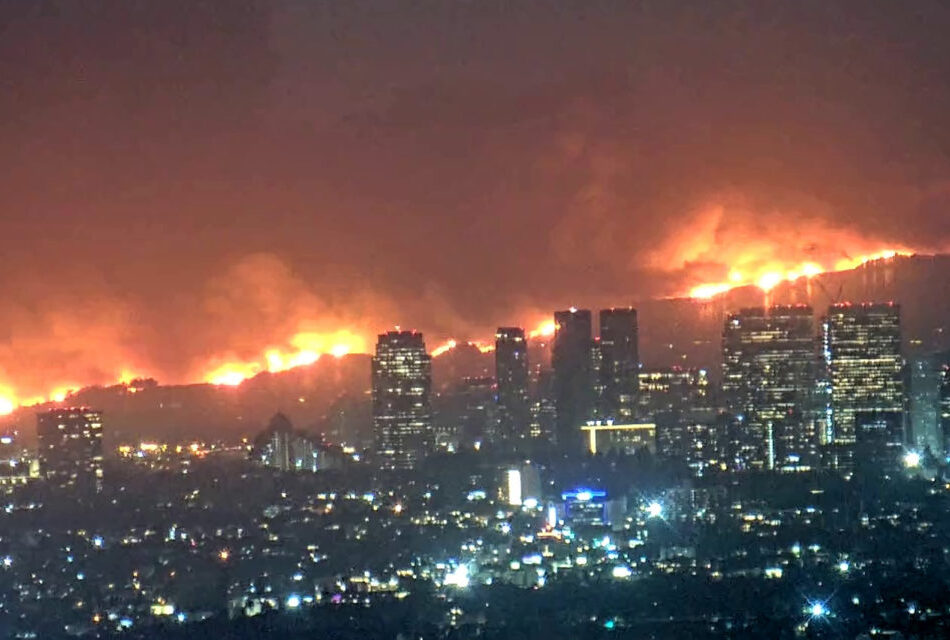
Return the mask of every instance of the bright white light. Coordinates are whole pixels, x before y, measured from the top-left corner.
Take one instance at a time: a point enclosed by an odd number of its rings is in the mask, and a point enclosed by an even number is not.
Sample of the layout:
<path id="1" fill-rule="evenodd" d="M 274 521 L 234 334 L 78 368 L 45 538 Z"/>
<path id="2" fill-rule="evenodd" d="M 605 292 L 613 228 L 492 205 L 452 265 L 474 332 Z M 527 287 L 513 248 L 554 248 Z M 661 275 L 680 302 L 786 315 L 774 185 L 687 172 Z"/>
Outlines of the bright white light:
<path id="1" fill-rule="evenodd" d="M 583 502 L 590 501 L 592 498 L 592 493 L 589 491 L 581 491 L 576 494 L 576 500 Z"/>
<path id="2" fill-rule="evenodd" d="M 10 556 L 6 556 L 2 559 L 2 563 L 4 567 L 8 567 L 12 566 L 13 562 L 13 558 Z"/>
<path id="3" fill-rule="evenodd" d="M 300 606 L 301 600 L 299 596 L 295 594 L 291 594 L 286 600 L 286 604 L 287 608 L 296 608 Z"/>
<path id="4" fill-rule="evenodd" d="M 921 457 L 919 453 L 912 451 L 905 453 L 903 461 L 906 468 L 915 468 L 919 467 L 921 461 Z"/>
<path id="5" fill-rule="evenodd" d="M 848 562 L 846 561 L 841 561 L 838 566 L 839 571 L 842 573 L 847 573 L 849 570 L 850 566 Z"/>
<path id="6" fill-rule="evenodd" d="M 455 586 L 461 588 L 465 588 L 469 586 L 470 582 L 468 567 L 465 565 L 460 565 L 445 576 L 443 583 L 448 586 Z"/>
<path id="7" fill-rule="evenodd" d="M 649 517 L 654 518 L 658 518 L 662 516 L 663 512 L 663 508 L 662 504 L 657 501 L 652 501 L 647 505 L 646 510 Z"/>
<path id="8" fill-rule="evenodd" d="M 816 602 L 809 607 L 809 611 L 812 617 L 821 617 L 825 616 L 828 612 L 824 604 L 820 602 Z"/>
<path id="9" fill-rule="evenodd" d="M 617 565 L 612 570 L 612 577 L 619 579 L 624 579 L 628 578 L 632 575 L 632 571 L 629 567 L 622 565 Z"/>
<path id="10" fill-rule="evenodd" d="M 508 504 L 512 506 L 520 506 L 522 503 L 522 483 L 521 472 L 516 469 L 507 470 L 508 498 Z"/>

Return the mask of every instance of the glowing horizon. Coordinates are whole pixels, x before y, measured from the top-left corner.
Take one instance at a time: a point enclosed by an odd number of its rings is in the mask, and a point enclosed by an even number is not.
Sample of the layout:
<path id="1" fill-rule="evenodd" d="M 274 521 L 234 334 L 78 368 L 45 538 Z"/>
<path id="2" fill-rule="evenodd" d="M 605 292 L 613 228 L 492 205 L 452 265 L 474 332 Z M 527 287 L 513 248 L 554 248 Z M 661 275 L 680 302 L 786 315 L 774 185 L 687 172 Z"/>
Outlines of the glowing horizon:
<path id="1" fill-rule="evenodd" d="M 825 267 L 815 261 L 807 261 L 790 266 L 771 264 L 757 267 L 750 272 L 732 268 L 725 281 L 704 283 L 693 286 L 685 296 L 696 299 L 709 299 L 737 288 L 749 286 L 756 286 L 764 292 L 769 292 L 783 282 L 793 282 L 801 278 L 809 279 L 822 274 L 846 271 L 877 260 L 888 260 L 897 256 L 909 256 L 915 253 L 904 249 L 889 249 L 853 258 L 838 259 L 833 265 Z"/>
<path id="2" fill-rule="evenodd" d="M 270 347 L 262 351 L 257 357 L 241 358 L 232 354 L 215 358 L 205 365 L 197 368 L 189 378 L 192 383 L 204 383 L 220 386 L 237 386 L 263 372 L 276 373 L 314 364 L 324 356 L 340 358 L 348 354 L 370 354 L 369 340 L 349 330 L 339 330 L 331 332 L 299 332 L 291 337 L 283 347 Z M 723 281 L 703 283 L 693 286 L 686 295 L 690 298 L 699 300 L 711 298 L 739 287 L 756 286 L 766 293 L 783 282 L 792 282 L 801 278 L 812 278 L 820 274 L 850 270 L 872 261 L 910 255 L 914 252 L 902 249 L 888 249 L 857 257 L 840 259 L 833 264 L 825 266 L 813 261 L 806 261 L 789 266 L 771 263 L 751 271 L 733 267 Z M 81 384 L 68 381 L 53 386 L 47 393 L 21 396 L 9 385 L 0 385 L 0 416 L 9 415 L 18 409 L 50 402 L 64 402 L 72 393 L 96 383 Z M 430 350 L 431 357 L 439 357 L 461 346 L 476 347 L 482 354 L 494 352 L 494 341 L 470 340 L 459 340 L 449 337 Z M 122 367 L 116 371 L 115 376 L 107 386 L 124 385 L 135 391 L 130 384 L 133 380 L 151 377 L 136 367 Z M 552 319 L 534 322 L 535 329 L 526 330 L 527 339 L 551 338 L 558 328 Z"/>

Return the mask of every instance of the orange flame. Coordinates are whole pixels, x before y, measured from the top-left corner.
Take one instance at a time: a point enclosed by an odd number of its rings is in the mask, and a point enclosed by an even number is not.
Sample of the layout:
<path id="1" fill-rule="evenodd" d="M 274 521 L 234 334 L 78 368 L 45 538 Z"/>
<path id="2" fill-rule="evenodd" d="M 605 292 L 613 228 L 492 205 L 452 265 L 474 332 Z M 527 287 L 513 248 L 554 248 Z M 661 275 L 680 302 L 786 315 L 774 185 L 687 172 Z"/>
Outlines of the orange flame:
<path id="1" fill-rule="evenodd" d="M 528 338 L 533 339 L 541 337 L 549 337 L 553 336 L 557 328 L 556 324 L 552 321 L 545 321 L 535 329 L 528 332 Z"/>
<path id="2" fill-rule="evenodd" d="M 366 344 L 363 338 L 348 330 L 340 330 L 332 333 L 301 332 L 294 335 L 289 342 L 292 349 L 269 348 L 257 359 L 249 361 L 231 360 L 219 364 L 203 375 L 203 381 L 217 385 L 235 386 L 263 371 L 275 373 L 314 363 L 324 355 L 330 355 L 338 358 L 352 352 L 365 352 Z"/>
<path id="3" fill-rule="evenodd" d="M 730 272 L 728 282 L 703 283 L 690 289 L 688 296 L 699 299 L 708 299 L 737 287 L 755 285 L 766 293 L 779 284 L 786 281 L 790 282 L 803 278 L 811 278 L 824 273 L 849 270 L 872 261 L 892 258 L 899 255 L 903 256 L 912 255 L 911 251 L 892 249 L 858 257 L 841 259 L 826 267 L 814 262 L 804 262 L 789 268 L 776 267 L 772 265 L 758 269 L 752 274 L 747 274 L 735 269 Z"/>

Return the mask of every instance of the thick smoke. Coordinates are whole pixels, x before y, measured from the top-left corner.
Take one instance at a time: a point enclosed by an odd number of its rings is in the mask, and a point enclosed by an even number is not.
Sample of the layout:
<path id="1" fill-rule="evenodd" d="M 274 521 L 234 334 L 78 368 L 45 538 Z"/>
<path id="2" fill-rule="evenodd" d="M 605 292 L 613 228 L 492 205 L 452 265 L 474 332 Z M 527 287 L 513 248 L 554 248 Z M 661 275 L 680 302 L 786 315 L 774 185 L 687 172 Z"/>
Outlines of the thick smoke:
<path id="1" fill-rule="evenodd" d="M 294 336 L 349 331 L 369 349 L 376 333 L 397 324 L 425 331 L 429 342 L 488 338 L 497 324 L 536 324 L 553 308 L 623 304 L 650 297 L 682 294 L 700 282 L 724 280 L 733 270 L 758 271 L 779 263 L 828 263 L 885 249 L 942 250 L 950 240 L 948 39 L 950 15 L 941 4 L 852 7 L 847 13 L 828 3 L 767 4 L 581 3 L 553 11 L 543 3 L 284 3 L 207 4 L 182 13 L 169 3 L 125 3 L 112 12 L 85 11 L 81 3 L 43 12 L 37 3 L 6 3 L 0 21 L 14 25 L 0 40 L 0 117 L 1 269 L 0 381 L 24 398 L 67 385 L 109 382 L 132 372 L 174 382 L 201 380 L 213 366 L 299 348 Z"/>

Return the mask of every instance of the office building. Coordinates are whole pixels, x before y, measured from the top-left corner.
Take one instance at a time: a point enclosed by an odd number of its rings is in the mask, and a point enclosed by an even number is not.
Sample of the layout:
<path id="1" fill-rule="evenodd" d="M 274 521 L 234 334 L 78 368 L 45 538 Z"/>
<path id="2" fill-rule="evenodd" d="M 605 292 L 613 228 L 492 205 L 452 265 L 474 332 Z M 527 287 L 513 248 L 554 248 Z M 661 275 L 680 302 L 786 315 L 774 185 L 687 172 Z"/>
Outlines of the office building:
<path id="1" fill-rule="evenodd" d="M 618 424 L 611 422 L 591 421 L 580 429 L 584 435 L 584 450 L 592 455 L 618 453 L 616 454 L 630 455 L 640 451 L 656 452 L 656 425 L 652 423 L 626 424 Z"/>
<path id="2" fill-rule="evenodd" d="M 499 327 L 496 332 L 495 349 L 497 424 L 497 436 L 502 441 L 526 439 L 530 435 L 531 415 L 529 396 L 529 375 L 527 341 L 523 328 L 511 327 Z"/>
<path id="3" fill-rule="evenodd" d="M 565 311 L 559 311 L 554 314 L 556 329 L 553 347 L 552 364 L 554 373 L 553 392 L 556 414 L 555 440 L 563 451 L 577 451 L 581 438 L 580 427 L 594 417 L 594 383 L 591 353 L 592 341 L 591 311 L 572 309 Z"/>
<path id="4" fill-rule="evenodd" d="M 459 422 L 458 443 L 463 446 L 470 447 L 480 447 L 487 443 L 494 444 L 498 441 L 495 396 L 496 391 L 494 378 L 490 376 L 470 376 L 462 378 L 460 390 L 462 409 Z"/>
<path id="5" fill-rule="evenodd" d="M 294 429 L 289 419 L 283 413 L 277 413 L 270 421 L 267 428 L 255 438 L 255 456 L 262 465 L 280 471 L 301 471 L 314 472 L 319 469 L 318 458 L 319 450 L 314 439 Z"/>
<path id="6" fill-rule="evenodd" d="M 835 466 L 846 470 L 862 464 L 871 467 L 891 466 L 899 460 L 904 443 L 904 420 L 905 392 L 901 349 L 900 308 L 894 303 L 872 304 L 858 304 L 842 303 L 831 306 L 824 324 L 823 344 L 830 395 L 830 401 L 827 410 L 833 436 Z"/>
<path id="7" fill-rule="evenodd" d="M 13 431 L 0 435 L 0 491 L 8 491 L 18 486 L 22 486 L 39 477 L 39 463 L 37 457 L 33 455 L 24 447 L 18 432 Z"/>
<path id="8" fill-rule="evenodd" d="M 41 473 L 54 487 L 87 491 L 101 491 L 103 474 L 102 412 L 85 407 L 50 409 L 37 415 L 38 455 Z"/>
<path id="9" fill-rule="evenodd" d="M 942 457 L 944 444 L 940 420 L 940 385 L 942 373 L 938 356 L 934 354 L 912 357 L 908 363 L 908 406 L 910 437 L 910 444 L 919 452 L 928 451 L 937 456 Z"/>
<path id="10" fill-rule="evenodd" d="M 373 422 L 376 439 L 376 450 L 382 467 L 402 469 L 413 467 L 433 449 L 434 437 L 430 399 L 431 387 L 431 358 L 426 352 L 423 336 L 417 332 L 396 330 L 379 335 L 372 367 Z"/>
<path id="11" fill-rule="evenodd" d="M 504 499 L 509 506 L 536 506 L 542 498 L 540 472 L 536 465 L 526 462 L 526 463 L 510 467 L 505 470 Z"/>
<path id="12" fill-rule="evenodd" d="M 728 407 L 741 424 L 736 453 L 739 468 L 791 471 L 808 470 L 817 463 L 817 436 L 815 428 L 814 396 L 816 381 L 816 355 L 812 309 L 806 306 L 773 306 L 768 308 L 749 308 L 729 315 L 725 322 L 723 338 L 723 393 Z"/>
<path id="13" fill-rule="evenodd" d="M 599 317 L 599 380 L 600 402 L 597 418 L 629 423 L 634 418 L 638 385 L 639 363 L 637 315 L 636 309 L 628 308 L 601 309 Z"/>

